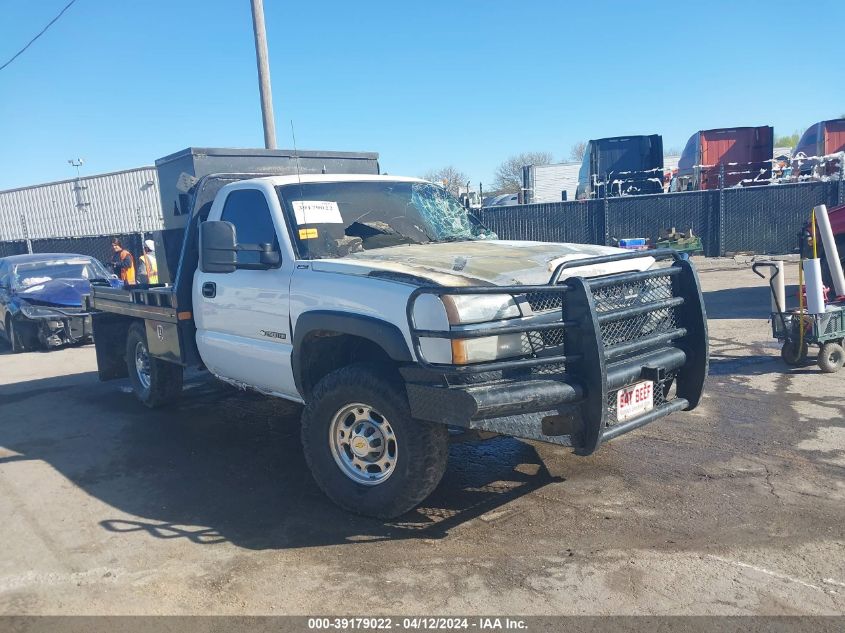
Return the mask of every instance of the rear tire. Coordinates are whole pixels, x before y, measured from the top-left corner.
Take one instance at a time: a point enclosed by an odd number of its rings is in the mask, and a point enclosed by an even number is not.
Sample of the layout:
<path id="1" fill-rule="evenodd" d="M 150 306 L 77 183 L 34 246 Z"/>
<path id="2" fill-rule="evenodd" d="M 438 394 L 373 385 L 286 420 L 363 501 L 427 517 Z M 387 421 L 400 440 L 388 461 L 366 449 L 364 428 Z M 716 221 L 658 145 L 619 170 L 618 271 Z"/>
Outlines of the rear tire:
<path id="1" fill-rule="evenodd" d="M 782 347 L 781 356 L 785 363 L 790 366 L 800 366 L 806 363 L 808 352 L 808 345 L 805 341 L 799 349 L 798 344 L 794 341 L 785 341 Z"/>
<path id="2" fill-rule="evenodd" d="M 845 348 L 840 344 L 836 342 L 827 342 L 821 348 L 817 362 L 820 369 L 826 373 L 834 373 L 840 370 L 845 364 Z"/>
<path id="3" fill-rule="evenodd" d="M 356 364 L 331 372 L 317 384 L 302 416 L 302 442 L 307 463 L 317 484 L 332 501 L 345 510 L 358 514 L 383 519 L 394 518 L 414 508 L 436 488 L 447 466 L 449 438 L 446 426 L 412 419 L 403 385 L 398 381 L 382 374 L 373 366 Z"/>
<path id="4" fill-rule="evenodd" d="M 126 361 L 129 378 L 135 395 L 141 403 L 150 408 L 156 408 L 170 403 L 178 399 L 182 393 L 183 375 L 182 367 L 174 363 L 170 363 L 150 356 L 146 335 L 145 326 L 141 323 L 134 323 L 129 329 L 127 338 L 126 355 Z"/>

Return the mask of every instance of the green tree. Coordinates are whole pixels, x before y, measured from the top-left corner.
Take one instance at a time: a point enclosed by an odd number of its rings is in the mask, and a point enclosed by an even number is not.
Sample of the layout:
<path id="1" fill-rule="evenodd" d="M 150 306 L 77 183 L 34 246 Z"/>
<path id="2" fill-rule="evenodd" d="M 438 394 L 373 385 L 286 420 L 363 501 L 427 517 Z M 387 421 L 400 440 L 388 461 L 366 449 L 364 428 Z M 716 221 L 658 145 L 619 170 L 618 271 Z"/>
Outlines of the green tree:
<path id="1" fill-rule="evenodd" d="M 794 148 L 797 144 L 800 138 L 801 134 L 796 130 L 792 135 L 784 136 L 779 136 L 775 138 L 774 143 L 775 147 L 785 147 Z"/>

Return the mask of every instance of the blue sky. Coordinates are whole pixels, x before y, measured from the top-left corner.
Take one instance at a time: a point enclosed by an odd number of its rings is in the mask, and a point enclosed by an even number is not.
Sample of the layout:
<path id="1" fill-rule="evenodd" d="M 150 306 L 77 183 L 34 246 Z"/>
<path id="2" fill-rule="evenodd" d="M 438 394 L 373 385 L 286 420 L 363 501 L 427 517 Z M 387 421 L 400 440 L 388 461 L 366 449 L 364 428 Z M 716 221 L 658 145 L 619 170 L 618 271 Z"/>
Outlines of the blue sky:
<path id="1" fill-rule="evenodd" d="M 575 141 L 625 134 L 662 133 L 665 147 L 681 147 L 698 128 L 772 124 L 776 134 L 788 134 L 811 123 L 845 113 L 845 85 L 839 72 L 842 60 L 841 31 L 845 9 L 844 2 L 594 2 L 433 0 L 416 2 L 265 0 L 279 147 L 291 147 L 290 120 L 295 124 L 298 148 L 379 151 L 383 171 L 415 176 L 451 163 L 489 188 L 496 165 L 514 152 L 542 150 L 564 160 Z M 84 157 L 83 175 L 152 164 L 156 158 L 188 146 L 263 146 L 249 0 L 77 0 L 60 21 L 0 75 L 0 189 L 73 177 L 67 158 Z M 68 0 L 0 0 L 0 64 L 10 57 L 64 6 Z"/>

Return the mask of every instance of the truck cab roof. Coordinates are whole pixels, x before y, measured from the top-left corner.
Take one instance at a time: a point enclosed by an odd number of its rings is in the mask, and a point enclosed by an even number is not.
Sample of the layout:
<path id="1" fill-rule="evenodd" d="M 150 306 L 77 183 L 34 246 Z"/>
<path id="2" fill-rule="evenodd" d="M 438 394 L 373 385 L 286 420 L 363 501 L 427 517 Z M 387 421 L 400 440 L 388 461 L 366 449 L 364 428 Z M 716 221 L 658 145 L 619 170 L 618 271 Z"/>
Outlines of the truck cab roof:
<path id="1" fill-rule="evenodd" d="M 230 185 L 249 183 L 264 182 L 274 186 L 283 186 L 302 183 L 343 182 L 428 182 L 420 178 L 383 175 L 355 174 L 305 174 L 299 175 L 279 175 L 248 179 L 239 181 Z"/>

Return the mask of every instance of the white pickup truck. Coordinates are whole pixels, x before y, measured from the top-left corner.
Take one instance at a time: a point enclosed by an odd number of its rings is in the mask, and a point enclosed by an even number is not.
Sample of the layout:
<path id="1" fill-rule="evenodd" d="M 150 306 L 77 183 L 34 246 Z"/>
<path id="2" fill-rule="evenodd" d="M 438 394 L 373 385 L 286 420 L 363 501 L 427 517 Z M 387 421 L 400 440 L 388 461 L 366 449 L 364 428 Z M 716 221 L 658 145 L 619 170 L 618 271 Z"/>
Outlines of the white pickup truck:
<path id="1" fill-rule="evenodd" d="M 372 175 L 234 176 L 202 178 L 194 187 L 193 215 L 186 229 L 175 285 L 119 289 L 95 285 L 90 296 L 100 377 L 104 380 L 128 376 L 139 400 L 150 407 L 168 404 L 181 394 L 183 367 L 201 366 L 226 383 L 304 404 L 301 441 L 314 478 L 330 499 L 349 511 L 384 518 L 395 517 L 418 505 L 437 485 L 446 467 L 450 427 L 510 435 L 568 446 L 581 455 L 591 454 L 603 442 L 673 412 L 695 408 L 701 396 L 708 365 L 707 321 L 694 266 L 669 251 L 633 253 L 602 246 L 500 240 L 442 188 L 419 179 Z"/>

